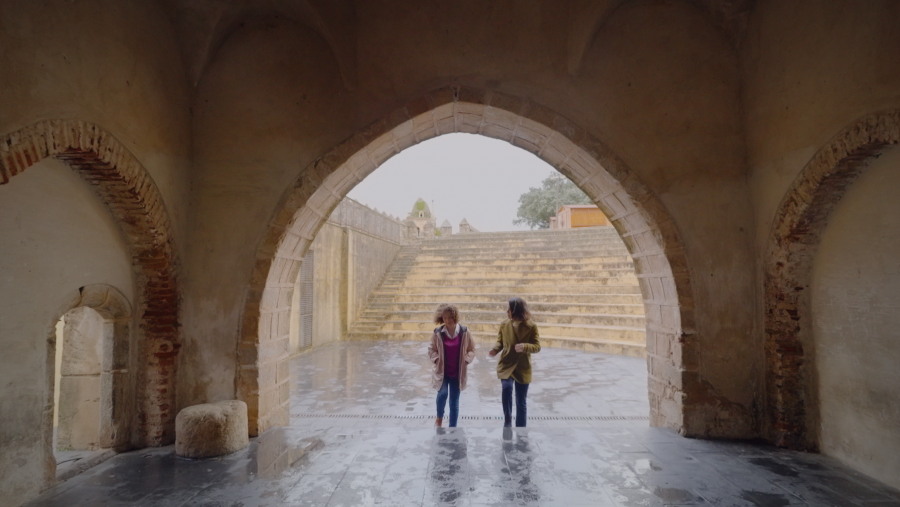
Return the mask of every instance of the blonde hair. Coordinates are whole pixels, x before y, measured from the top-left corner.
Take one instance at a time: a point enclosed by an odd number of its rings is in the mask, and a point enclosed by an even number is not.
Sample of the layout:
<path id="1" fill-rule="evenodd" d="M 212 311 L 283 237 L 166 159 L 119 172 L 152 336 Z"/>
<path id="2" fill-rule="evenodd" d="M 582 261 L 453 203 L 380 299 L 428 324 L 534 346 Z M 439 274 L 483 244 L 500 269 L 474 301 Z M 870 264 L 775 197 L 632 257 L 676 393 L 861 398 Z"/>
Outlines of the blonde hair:
<path id="1" fill-rule="evenodd" d="M 454 320 L 459 323 L 459 313 L 458 309 L 455 305 L 443 303 L 438 306 L 435 312 L 434 317 L 434 324 L 443 324 L 443 317 L 444 313 L 449 312 Z"/>

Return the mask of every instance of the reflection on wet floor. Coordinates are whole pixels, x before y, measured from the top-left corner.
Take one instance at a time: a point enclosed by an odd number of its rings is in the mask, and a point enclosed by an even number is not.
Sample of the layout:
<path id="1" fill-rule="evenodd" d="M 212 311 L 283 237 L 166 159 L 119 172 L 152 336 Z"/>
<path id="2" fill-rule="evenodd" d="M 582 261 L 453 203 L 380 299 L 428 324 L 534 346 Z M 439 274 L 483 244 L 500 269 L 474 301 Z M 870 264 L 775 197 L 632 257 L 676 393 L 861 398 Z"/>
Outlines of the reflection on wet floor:
<path id="1" fill-rule="evenodd" d="M 261 506 L 623 506 L 705 505 L 726 506 L 900 506 L 900 493 L 820 455 L 792 452 L 750 443 L 686 439 L 668 430 L 647 427 L 646 421 L 613 420 L 571 421 L 546 420 L 544 426 L 505 430 L 493 419 L 454 429 L 434 429 L 430 419 L 370 419 L 332 416 L 320 411 L 317 418 L 294 418 L 290 427 L 274 429 L 251 441 L 250 447 L 228 456 L 200 461 L 175 458 L 172 446 L 122 454 L 46 492 L 30 506 L 120 506 L 246 507 Z M 378 368 L 380 353 L 356 344 L 327 353 L 354 368 L 365 381 L 329 377 L 306 357 L 301 359 L 314 379 L 305 378 L 303 371 L 295 372 L 297 384 L 308 389 L 293 396 L 309 401 L 307 411 L 321 406 L 387 415 L 391 409 L 416 401 L 416 406 L 430 400 L 433 393 L 419 388 L 412 373 L 416 355 L 405 356 L 404 349 L 415 351 L 418 345 L 390 344 L 383 369 Z M 571 357 L 565 355 L 584 353 L 560 351 L 543 362 L 544 383 L 550 383 L 550 358 L 563 364 L 593 361 L 600 365 L 617 364 L 615 359 Z M 492 399 L 472 396 L 464 406 L 469 410 L 494 410 Z M 570 396 L 583 396 L 582 390 L 555 386 L 561 402 Z M 364 370 L 351 365 L 362 357 L 371 362 Z M 380 388 L 393 389 L 395 397 L 387 396 Z M 535 404 L 547 411 L 547 401 Z M 367 397 L 377 385 L 379 394 Z"/>
<path id="2" fill-rule="evenodd" d="M 434 393 L 430 381 L 430 363 L 427 357 L 427 342 L 345 342 L 312 351 L 292 360 L 293 386 L 290 411 L 297 417 L 304 415 L 338 415 L 435 416 Z M 549 348 L 544 348 L 540 353 L 532 356 L 534 376 L 528 395 L 529 411 L 533 427 L 560 426 L 558 418 L 580 416 L 619 416 L 639 420 L 646 419 L 649 413 L 646 361 L 638 358 Z M 494 426 L 496 422 L 475 423 L 464 420 L 466 416 L 488 417 L 501 415 L 499 382 L 495 372 L 496 360 L 487 356 L 490 344 L 476 344 L 476 360 L 469 366 L 466 390 L 461 394 L 460 412 L 466 425 Z M 411 421 L 410 426 L 421 426 L 428 421 Z M 556 421 L 545 422 L 541 417 L 555 417 Z"/>

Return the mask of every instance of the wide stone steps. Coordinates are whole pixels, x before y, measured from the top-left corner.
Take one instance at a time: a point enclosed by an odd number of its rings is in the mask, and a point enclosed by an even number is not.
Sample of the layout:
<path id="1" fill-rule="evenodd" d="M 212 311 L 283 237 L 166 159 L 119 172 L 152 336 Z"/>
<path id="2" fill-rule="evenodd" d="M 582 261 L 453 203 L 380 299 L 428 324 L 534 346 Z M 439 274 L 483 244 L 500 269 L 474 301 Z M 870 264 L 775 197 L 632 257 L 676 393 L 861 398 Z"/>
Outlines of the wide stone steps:
<path id="1" fill-rule="evenodd" d="M 641 358 L 645 357 L 645 344 L 608 339 L 604 340 L 584 339 L 574 337 L 545 335 L 541 333 L 540 340 L 543 347 L 553 347 L 621 355 Z M 409 341 L 426 341 L 430 339 L 433 328 L 426 333 L 406 331 L 374 332 L 355 332 L 350 336 L 351 340 Z M 496 343 L 497 333 L 486 333 L 472 332 L 473 339 L 478 344 L 489 347 Z"/>
<path id="2" fill-rule="evenodd" d="M 644 315 L 621 313 L 609 314 L 587 313 L 564 313 L 536 312 L 532 311 L 532 321 L 540 322 L 542 327 L 549 324 L 598 326 L 617 326 L 644 329 Z M 381 316 L 386 317 L 387 321 L 394 323 L 428 323 L 432 322 L 434 309 L 427 310 L 409 311 L 396 311 L 364 313 L 357 323 L 361 325 L 369 323 L 385 323 Z M 495 306 L 493 311 L 476 310 L 464 311 L 460 308 L 460 318 L 463 323 L 470 321 L 498 323 L 505 319 L 505 307 L 499 309 Z M 378 318 L 371 318 L 377 314 Z"/>
<path id="3" fill-rule="evenodd" d="M 607 325 L 597 324 L 593 325 L 577 324 L 555 324 L 536 321 L 541 332 L 553 336 L 603 340 L 608 339 L 631 343 L 643 343 L 645 339 L 645 328 L 626 325 Z M 381 324 L 380 328 L 375 328 L 368 326 L 369 322 L 360 322 L 359 325 L 374 331 L 406 331 L 426 333 L 425 338 L 435 326 L 429 319 L 428 321 L 388 321 Z M 479 322 L 464 319 L 463 323 L 473 332 L 492 333 L 496 336 L 501 320 Z"/>
<path id="4" fill-rule="evenodd" d="M 434 327 L 433 313 L 439 303 L 453 303 L 460 309 L 462 321 L 479 341 L 494 342 L 499 324 L 504 319 L 507 299 L 517 294 L 529 301 L 533 320 L 538 324 L 544 345 L 590 350 L 644 357 L 645 323 L 643 303 L 632 259 L 612 227 L 602 227 L 583 230 L 468 234 L 416 242 L 412 247 L 404 247 L 383 278 L 381 286 L 370 295 L 367 309 L 361 313 L 351 328 L 349 339 L 428 340 Z"/>
<path id="5" fill-rule="evenodd" d="M 421 241 L 422 245 L 427 248 L 432 247 L 466 246 L 486 244 L 525 245 L 542 244 L 551 242 L 564 241 L 568 243 L 589 242 L 620 241 L 616 232 L 613 230 L 600 232 L 596 231 L 590 234 L 572 234 L 568 232 L 563 232 L 558 235 L 542 231 L 533 236 L 523 235 L 501 235 L 504 233 L 487 233 L 475 235 L 454 236 L 450 238 L 437 238 Z"/>
<path id="6" fill-rule="evenodd" d="M 426 255 L 447 254 L 445 255 L 463 254 L 475 251 L 493 250 L 499 252 L 534 251 L 558 251 L 559 242 L 525 243 L 487 243 L 463 245 L 452 245 L 442 244 L 431 246 L 423 244 L 422 253 Z M 581 241 L 577 242 L 567 242 L 567 246 L 573 250 L 581 250 L 590 251 L 603 250 L 618 251 L 625 250 L 624 245 L 611 245 L 596 241 Z"/>
<path id="7" fill-rule="evenodd" d="M 512 272 L 525 274 L 554 273 L 567 273 L 579 276 L 597 276 L 592 274 L 583 274 L 592 271 L 622 271 L 629 274 L 635 272 L 632 262 L 563 263 L 534 263 L 522 262 L 514 264 L 496 261 L 494 264 L 470 265 L 447 262 L 443 267 L 432 263 L 411 267 L 406 276 L 433 273 L 436 269 L 440 269 L 441 274 L 447 276 L 460 272 L 465 273 L 483 273 L 487 274 Z"/>
<path id="8" fill-rule="evenodd" d="M 644 315 L 643 304 L 600 304 L 578 303 L 529 303 L 532 313 L 538 315 L 542 314 L 587 315 L 597 314 L 602 315 Z M 458 307 L 460 312 L 467 315 L 471 312 L 481 312 L 485 311 L 505 313 L 508 297 L 491 299 L 485 298 L 479 301 L 469 302 L 460 302 L 452 300 L 441 302 L 452 304 Z M 400 312 L 433 312 L 437 306 L 431 301 L 402 303 L 398 302 L 374 303 L 380 313 L 387 312 L 393 313 Z M 363 312 L 363 319 L 367 314 Z M 375 311 L 376 307 L 369 310 Z"/>
<path id="9" fill-rule="evenodd" d="M 488 246 L 475 248 L 455 249 L 444 249 L 422 250 L 422 260 L 460 258 L 513 258 L 559 257 L 562 252 L 557 244 L 539 248 L 527 248 L 517 249 L 505 247 L 501 249 Z M 628 251 L 624 247 L 618 248 L 591 247 L 585 246 L 578 247 L 574 246 L 568 248 L 563 252 L 570 257 L 584 257 L 618 255 L 629 255 Z"/>
<path id="10" fill-rule="evenodd" d="M 415 269 L 449 268 L 460 267 L 480 268 L 505 267 L 545 267 L 556 270 L 567 269 L 571 266 L 588 266 L 601 269 L 612 268 L 634 268 L 630 256 L 618 256 L 582 258 L 569 258 L 565 257 L 557 258 L 531 259 L 492 259 L 476 258 L 465 260 L 460 260 L 455 258 L 443 260 L 421 260 L 411 267 Z"/>
<path id="11" fill-rule="evenodd" d="M 404 286 L 392 291 L 372 294 L 376 297 L 423 295 L 431 294 L 442 296 L 452 295 L 469 296 L 477 296 L 487 294 L 501 294 L 509 297 L 519 296 L 530 302 L 537 297 L 550 296 L 563 296 L 581 298 L 592 295 L 629 295 L 637 297 L 636 301 L 643 301 L 638 285 L 574 285 L 556 284 L 550 287 L 541 287 L 539 293 L 524 285 L 505 285 L 475 286 Z M 544 302 L 555 302 L 550 300 L 544 300 Z M 579 302 L 576 298 L 573 302 Z"/>
<path id="12" fill-rule="evenodd" d="M 496 270 L 482 269 L 478 270 L 462 268 L 449 268 L 438 271 L 433 269 L 423 270 L 412 269 L 407 275 L 406 281 L 412 283 L 418 280 L 428 280 L 440 275 L 440 279 L 450 279 L 454 281 L 485 279 L 508 279 L 512 277 L 528 280 L 553 279 L 557 280 L 564 279 L 569 279 L 580 282 L 586 277 L 591 279 L 606 278 L 621 278 L 634 277 L 633 269 L 624 268 L 618 269 L 595 270 L 589 269 L 579 271 L 573 270 L 565 270 L 555 271 L 544 269 L 502 269 L 499 265 Z"/>
<path id="13" fill-rule="evenodd" d="M 583 278 L 568 276 L 557 277 L 553 276 L 531 277 L 521 277 L 517 278 L 512 275 L 505 277 L 481 278 L 418 278 L 409 281 L 416 286 L 481 286 L 522 287 L 552 287 L 560 285 L 576 286 L 587 285 L 626 285 L 630 283 L 637 285 L 637 279 L 632 273 L 618 277 L 611 277 Z M 399 289 L 401 285 L 386 285 L 386 289 Z"/>

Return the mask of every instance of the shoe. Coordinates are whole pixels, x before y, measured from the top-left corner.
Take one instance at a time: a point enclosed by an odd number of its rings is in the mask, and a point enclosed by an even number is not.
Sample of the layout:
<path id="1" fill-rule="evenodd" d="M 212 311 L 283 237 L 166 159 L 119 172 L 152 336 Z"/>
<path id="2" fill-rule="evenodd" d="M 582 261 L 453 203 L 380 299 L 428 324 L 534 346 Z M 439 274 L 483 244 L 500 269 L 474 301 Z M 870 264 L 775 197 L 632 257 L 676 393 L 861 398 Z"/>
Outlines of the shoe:
<path id="1" fill-rule="evenodd" d="M 442 427 L 442 418 L 438 417 L 437 417 L 435 421 L 435 427 Z"/>

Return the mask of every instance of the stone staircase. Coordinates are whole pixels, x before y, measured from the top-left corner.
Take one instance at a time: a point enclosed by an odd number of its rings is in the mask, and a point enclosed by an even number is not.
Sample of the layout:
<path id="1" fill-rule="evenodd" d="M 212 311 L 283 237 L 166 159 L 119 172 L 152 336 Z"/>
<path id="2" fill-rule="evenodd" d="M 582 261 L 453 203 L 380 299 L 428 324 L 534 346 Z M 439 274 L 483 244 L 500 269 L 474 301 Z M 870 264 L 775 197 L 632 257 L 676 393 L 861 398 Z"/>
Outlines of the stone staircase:
<path id="1" fill-rule="evenodd" d="M 539 325 L 542 345 L 580 349 L 640 357 L 645 357 L 645 327 L 643 303 L 632 260 L 614 228 L 607 226 L 588 229 L 491 233 L 475 233 L 421 241 L 403 247 L 386 273 L 381 285 L 370 297 L 368 307 L 349 331 L 349 340 L 427 340 L 435 326 L 431 320 L 438 303 L 452 303 L 459 307 L 462 323 L 468 326 L 477 342 L 494 343 L 498 325 L 505 317 L 506 301 L 515 294 L 529 302 L 533 320 Z"/>

